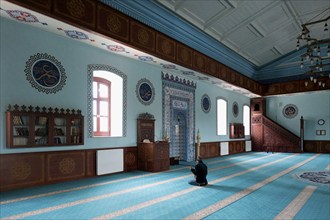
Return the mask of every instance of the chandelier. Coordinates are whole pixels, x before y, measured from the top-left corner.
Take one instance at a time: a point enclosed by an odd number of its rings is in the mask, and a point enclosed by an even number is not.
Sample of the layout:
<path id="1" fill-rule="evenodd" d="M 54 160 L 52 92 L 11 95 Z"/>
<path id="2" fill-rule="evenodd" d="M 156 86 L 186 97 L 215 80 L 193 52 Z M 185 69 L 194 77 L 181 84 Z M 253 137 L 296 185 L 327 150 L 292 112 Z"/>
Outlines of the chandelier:
<path id="1" fill-rule="evenodd" d="M 306 48 L 306 50 L 301 56 L 300 67 L 305 70 L 307 75 L 309 75 L 310 82 L 318 85 L 319 87 L 323 88 L 327 85 L 324 80 L 326 77 L 330 77 L 330 39 L 328 27 L 328 21 L 330 20 L 330 16 L 323 19 L 302 24 L 302 32 L 297 38 L 297 51 L 301 48 Z M 308 86 L 309 81 L 305 81 L 305 86 Z M 299 45 L 306 45 L 306 47 L 302 47 Z M 314 35 L 313 35 L 312 31 L 315 31 Z M 316 30 L 318 34 L 316 37 Z"/>

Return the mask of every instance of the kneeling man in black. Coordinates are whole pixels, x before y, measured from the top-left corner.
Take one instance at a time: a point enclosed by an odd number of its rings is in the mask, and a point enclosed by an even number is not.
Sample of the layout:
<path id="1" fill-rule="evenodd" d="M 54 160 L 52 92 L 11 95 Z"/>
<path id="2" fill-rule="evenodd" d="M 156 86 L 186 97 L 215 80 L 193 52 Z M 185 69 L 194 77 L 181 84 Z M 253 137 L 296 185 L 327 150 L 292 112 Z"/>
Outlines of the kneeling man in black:
<path id="1" fill-rule="evenodd" d="M 188 182 L 193 185 L 204 186 L 208 184 L 206 177 L 208 172 L 206 164 L 204 164 L 201 157 L 199 155 L 196 162 L 196 165 L 191 167 L 191 171 L 195 176 L 195 181 L 194 181 Z"/>

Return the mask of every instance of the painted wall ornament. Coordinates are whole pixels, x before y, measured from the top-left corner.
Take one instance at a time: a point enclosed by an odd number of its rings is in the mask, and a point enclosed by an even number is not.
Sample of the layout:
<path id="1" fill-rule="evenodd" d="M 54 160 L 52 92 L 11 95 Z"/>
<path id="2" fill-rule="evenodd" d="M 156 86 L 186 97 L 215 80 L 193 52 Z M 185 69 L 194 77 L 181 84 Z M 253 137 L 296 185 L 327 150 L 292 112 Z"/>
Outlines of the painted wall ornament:
<path id="1" fill-rule="evenodd" d="M 236 102 L 234 102 L 233 105 L 232 109 L 233 115 L 235 118 L 238 117 L 239 111 L 238 103 Z"/>
<path id="2" fill-rule="evenodd" d="M 148 79 L 144 78 L 140 80 L 139 80 L 136 86 L 136 94 L 138 99 L 141 103 L 145 105 L 149 105 L 153 102 L 155 94 L 155 90 L 152 84 Z"/>
<path id="3" fill-rule="evenodd" d="M 210 110 L 211 106 L 211 102 L 209 96 L 206 94 L 204 94 L 201 99 L 201 104 L 202 110 L 206 113 L 208 113 Z"/>
<path id="4" fill-rule="evenodd" d="M 283 108 L 282 113 L 284 117 L 291 119 L 295 117 L 296 117 L 297 113 L 298 115 L 298 110 L 297 106 L 292 104 L 287 104 L 289 105 L 285 105 Z"/>
<path id="5" fill-rule="evenodd" d="M 46 53 L 38 53 L 35 55 L 31 56 L 29 60 L 26 63 L 26 69 L 25 67 L 26 78 L 34 88 L 36 88 L 39 92 L 43 92 L 48 94 L 51 93 L 56 93 L 62 89 L 66 82 L 66 78 L 65 70 L 59 61 L 55 57 L 50 55 Z"/>

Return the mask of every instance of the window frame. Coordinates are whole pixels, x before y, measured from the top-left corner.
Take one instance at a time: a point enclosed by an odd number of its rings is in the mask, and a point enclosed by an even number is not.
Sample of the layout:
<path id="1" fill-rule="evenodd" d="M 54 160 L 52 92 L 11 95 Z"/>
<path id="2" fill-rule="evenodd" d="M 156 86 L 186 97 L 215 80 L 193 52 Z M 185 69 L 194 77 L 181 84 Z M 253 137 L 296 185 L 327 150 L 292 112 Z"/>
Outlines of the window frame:
<path id="1" fill-rule="evenodd" d="M 111 136 L 111 81 L 108 80 L 100 77 L 93 77 L 93 85 L 95 81 L 97 84 L 97 95 L 96 99 L 93 95 L 93 104 L 95 100 L 96 102 L 96 112 L 97 110 L 96 119 L 96 130 L 95 132 L 93 128 L 93 135 L 96 136 Z M 100 131 L 101 118 L 100 111 L 100 102 L 103 101 L 107 101 L 108 103 L 108 117 L 107 115 L 108 123 L 108 131 Z M 99 86 L 100 84 L 104 85 L 108 87 L 108 98 L 100 97 Z M 94 119 L 94 113 L 92 113 Z"/>
<path id="2" fill-rule="evenodd" d="M 243 104 L 243 118 L 244 132 L 245 136 L 249 136 L 251 133 L 251 107 L 249 105 L 245 104 Z M 245 107 L 248 107 L 249 108 L 249 112 L 248 117 L 249 126 L 245 126 L 245 117 L 244 119 L 245 113 Z M 248 130 L 250 132 L 247 132 L 247 128 Z"/>
<path id="3" fill-rule="evenodd" d="M 224 99 L 226 98 L 221 97 L 217 97 L 216 100 L 217 111 L 216 112 L 217 116 L 216 114 L 217 121 L 216 119 L 217 127 L 216 125 L 217 131 L 217 135 L 228 135 L 228 129 L 227 125 L 228 119 L 228 100 Z M 226 105 L 225 114 L 226 114 L 225 117 L 226 121 L 224 123 L 224 128 L 225 126 L 224 133 L 220 133 L 219 130 L 219 111 L 218 100 L 222 100 L 224 101 Z"/>

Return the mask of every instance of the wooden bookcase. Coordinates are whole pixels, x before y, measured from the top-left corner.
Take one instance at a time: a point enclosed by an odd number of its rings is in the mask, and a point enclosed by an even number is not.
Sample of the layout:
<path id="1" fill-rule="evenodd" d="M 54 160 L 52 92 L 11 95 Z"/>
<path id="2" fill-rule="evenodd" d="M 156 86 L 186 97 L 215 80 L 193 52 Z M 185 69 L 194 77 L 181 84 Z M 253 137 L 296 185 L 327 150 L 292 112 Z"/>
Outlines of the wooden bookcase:
<path id="1" fill-rule="evenodd" d="M 84 145 L 84 116 L 82 116 L 80 110 L 61 109 L 55 108 L 56 109 L 43 107 L 44 108 L 28 106 L 30 107 L 14 105 L 16 106 L 9 106 L 6 115 L 6 140 L 8 148 L 33 147 L 46 146 L 56 146 L 79 145 Z"/>

